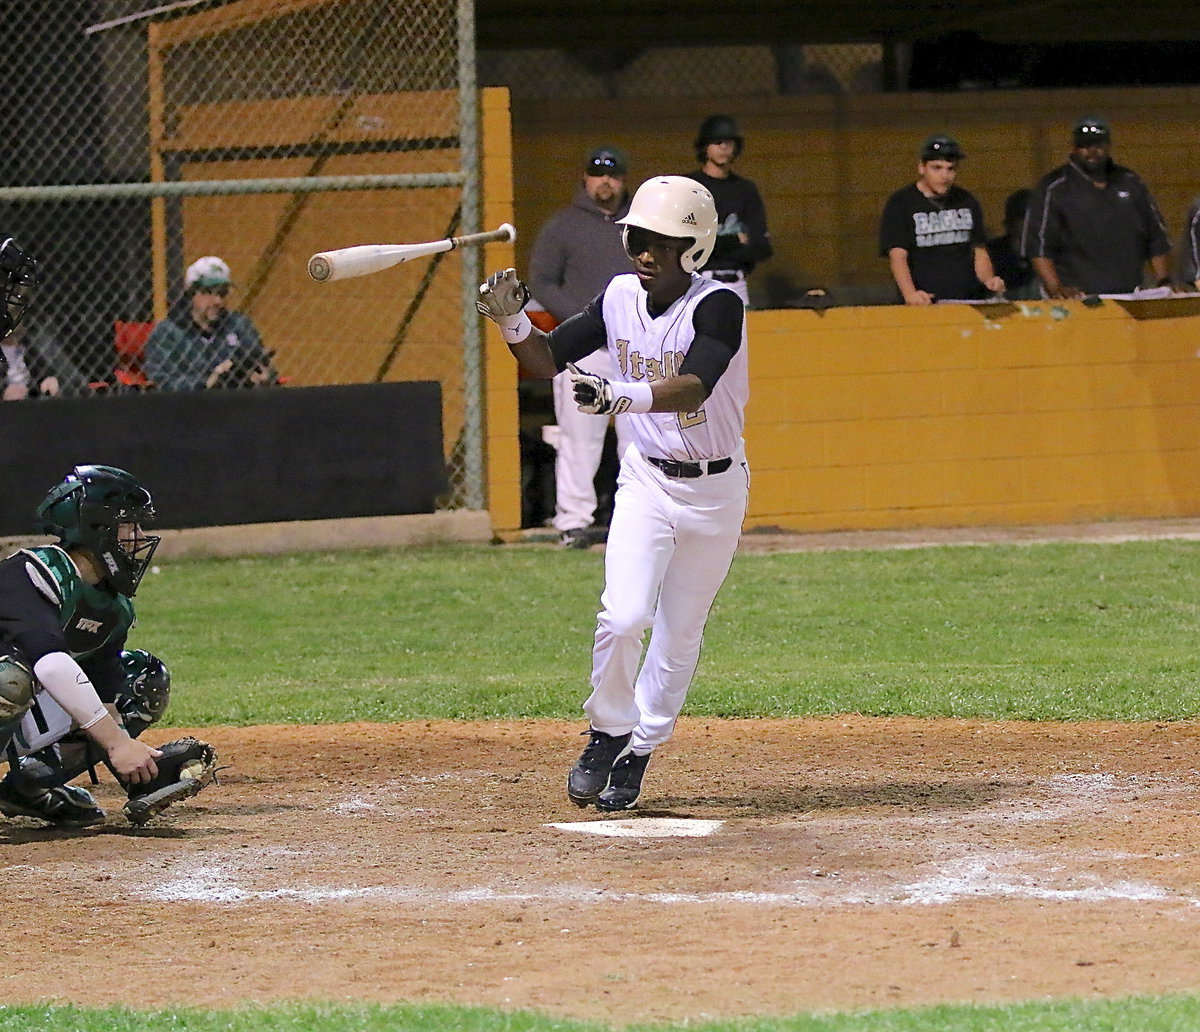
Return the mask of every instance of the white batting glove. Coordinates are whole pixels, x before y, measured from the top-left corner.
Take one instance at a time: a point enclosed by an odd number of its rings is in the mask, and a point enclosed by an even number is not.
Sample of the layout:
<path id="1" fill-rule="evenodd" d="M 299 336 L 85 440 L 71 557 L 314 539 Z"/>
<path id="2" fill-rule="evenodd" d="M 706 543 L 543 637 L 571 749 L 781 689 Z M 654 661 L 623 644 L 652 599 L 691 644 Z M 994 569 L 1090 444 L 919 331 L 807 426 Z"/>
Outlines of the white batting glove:
<path id="1" fill-rule="evenodd" d="M 570 374 L 575 402 L 580 412 L 605 416 L 612 413 L 614 400 L 611 382 L 599 376 L 581 371 L 572 363 L 568 363 L 566 368 Z"/>
<path id="2" fill-rule="evenodd" d="M 643 413 L 650 412 L 653 404 L 653 392 L 649 383 L 614 382 L 596 375 L 579 370 L 574 364 L 568 363 L 566 369 L 571 375 L 574 399 L 580 412 L 598 415 L 617 415 L 628 412 Z"/>
<path id="3" fill-rule="evenodd" d="M 530 293 L 526 285 L 518 278 L 515 269 L 510 268 L 493 274 L 479 288 L 479 298 L 476 303 L 478 312 L 498 325 L 507 343 L 518 343 L 528 336 L 531 330 L 531 323 L 523 309 L 530 299 Z"/>

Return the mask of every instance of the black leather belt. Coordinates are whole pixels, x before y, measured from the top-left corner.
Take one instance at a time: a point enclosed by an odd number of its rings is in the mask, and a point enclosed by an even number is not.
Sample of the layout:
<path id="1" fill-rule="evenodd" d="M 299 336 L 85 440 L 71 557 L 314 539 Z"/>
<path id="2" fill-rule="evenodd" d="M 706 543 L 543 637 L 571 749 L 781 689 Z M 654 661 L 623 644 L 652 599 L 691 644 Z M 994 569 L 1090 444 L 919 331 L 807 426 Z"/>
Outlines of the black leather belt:
<path id="1" fill-rule="evenodd" d="M 668 477 L 687 479 L 698 478 L 702 476 L 723 473 L 731 467 L 733 459 L 729 457 L 704 461 L 691 462 L 665 459 L 654 457 L 646 457 L 647 461 L 659 469 Z"/>
<path id="2" fill-rule="evenodd" d="M 716 281 L 728 283 L 739 282 L 744 279 L 744 272 L 736 270 L 715 270 L 710 273 L 711 277 Z"/>

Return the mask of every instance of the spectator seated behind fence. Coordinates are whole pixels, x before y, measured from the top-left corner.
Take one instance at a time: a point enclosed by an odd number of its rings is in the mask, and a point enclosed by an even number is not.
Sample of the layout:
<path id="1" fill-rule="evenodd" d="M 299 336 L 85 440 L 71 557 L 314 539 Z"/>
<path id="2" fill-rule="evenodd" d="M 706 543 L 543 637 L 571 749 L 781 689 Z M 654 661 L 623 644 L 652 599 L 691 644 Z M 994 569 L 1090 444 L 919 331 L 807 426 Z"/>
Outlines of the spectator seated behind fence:
<path id="1" fill-rule="evenodd" d="M 1048 298 L 1076 298 L 1084 295 L 1129 293 L 1141 287 L 1146 263 L 1150 264 L 1154 282 L 1160 286 L 1170 285 L 1170 246 L 1162 216 L 1145 182 L 1131 169 L 1115 164 L 1111 157 L 1111 130 L 1108 121 L 1093 116 L 1080 119 L 1073 128 L 1073 148 L 1066 163 L 1046 174 L 1035 187 L 1025 224 L 1021 250 L 1032 262 Z"/>
<path id="2" fill-rule="evenodd" d="M 67 355 L 50 324 L 36 318 L 23 320 L 1 344 L 7 366 L 2 395 L 4 401 L 84 395 L 91 393 L 87 379 Z"/>
<path id="3" fill-rule="evenodd" d="M 189 266 L 185 274 L 185 290 L 166 318 L 156 325 L 147 341 L 143 358 L 143 368 L 155 387 L 163 390 L 186 391 L 214 388 L 244 388 L 276 385 L 280 382 L 270 353 L 263 345 L 258 331 L 246 315 L 226 308 L 226 299 L 233 285 L 228 264 L 218 257 L 206 255 Z"/>
<path id="4" fill-rule="evenodd" d="M 927 305 L 939 300 L 978 300 L 1005 290 L 1005 282 L 996 275 L 986 249 L 986 237 L 981 206 L 973 195 L 956 184 L 959 163 L 965 156 L 957 141 L 940 133 L 927 138 L 919 148 L 918 179 L 889 196 L 880 221 L 879 255 L 886 258 L 905 304 Z"/>

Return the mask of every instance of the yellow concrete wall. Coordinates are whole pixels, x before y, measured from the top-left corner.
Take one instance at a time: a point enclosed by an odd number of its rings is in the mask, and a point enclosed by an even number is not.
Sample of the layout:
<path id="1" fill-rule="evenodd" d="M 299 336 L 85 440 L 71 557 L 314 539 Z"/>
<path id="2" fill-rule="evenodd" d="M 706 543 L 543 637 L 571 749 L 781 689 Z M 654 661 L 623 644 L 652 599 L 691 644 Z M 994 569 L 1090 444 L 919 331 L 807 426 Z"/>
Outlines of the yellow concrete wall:
<path id="1" fill-rule="evenodd" d="M 751 394 L 745 434 L 753 476 L 748 526 L 812 530 L 1016 524 L 1200 514 L 1200 299 L 1122 304 L 1110 301 L 1093 310 L 1074 302 L 986 306 L 884 307 L 750 313 Z"/>
<path id="2" fill-rule="evenodd" d="M 521 521 L 521 482 L 518 425 L 517 365 L 495 326 L 483 319 L 484 375 L 486 416 L 487 507 L 496 528 L 519 529 Z M 482 225 L 489 229 L 514 222 L 513 209 L 512 143 L 508 90 L 501 87 L 481 90 Z M 513 244 L 491 244 L 485 249 L 484 275 L 514 264 Z"/>

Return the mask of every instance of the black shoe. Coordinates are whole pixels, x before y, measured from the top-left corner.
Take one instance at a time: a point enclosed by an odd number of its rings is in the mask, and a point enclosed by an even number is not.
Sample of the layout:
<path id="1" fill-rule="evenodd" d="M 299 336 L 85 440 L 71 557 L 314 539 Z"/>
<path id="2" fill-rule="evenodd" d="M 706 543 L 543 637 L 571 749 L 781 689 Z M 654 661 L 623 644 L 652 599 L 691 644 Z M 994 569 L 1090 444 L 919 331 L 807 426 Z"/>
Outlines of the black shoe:
<path id="1" fill-rule="evenodd" d="M 590 735 L 590 741 L 569 773 L 567 791 L 569 798 L 581 808 L 595 801 L 608 783 L 614 765 L 628 750 L 632 733 L 614 736 L 590 728 L 585 734 Z"/>
<path id="2" fill-rule="evenodd" d="M 99 808 L 91 794 L 84 789 L 68 785 L 47 787 L 19 784 L 9 774 L 0 783 L 0 813 L 10 817 L 30 817 L 40 819 L 60 827 L 85 827 L 101 823 L 105 818 L 105 812 Z"/>
<path id="3" fill-rule="evenodd" d="M 584 550 L 591 546 L 592 540 L 589 528 L 573 528 L 563 532 L 560 538 L 560 545 L 564 548 Z"/>
<path id="4" fill-rule="evenodd" d="M 608 787 L 601 792 L 596 801 L 597 809 L 604 811 L 615 811 L 626 810 L 634 807 L 640 795 L 642 780 L 650 758 L 650 753 L 641 755 L 630 752 L 621 757 L 613 766 L 610 777 Z"/>

